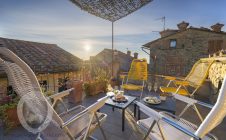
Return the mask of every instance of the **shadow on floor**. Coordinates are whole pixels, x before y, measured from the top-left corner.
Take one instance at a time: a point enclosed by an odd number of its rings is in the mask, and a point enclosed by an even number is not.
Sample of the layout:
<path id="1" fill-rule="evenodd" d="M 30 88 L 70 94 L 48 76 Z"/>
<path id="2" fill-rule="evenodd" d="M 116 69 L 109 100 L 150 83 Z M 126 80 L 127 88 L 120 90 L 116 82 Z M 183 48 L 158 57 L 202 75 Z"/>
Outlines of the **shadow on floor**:
<path id="1" fill-rule="evenodd" d="M 115 109 L 115 111 L 112 111 L 112 108 L 108 106 L 103 106 L 100 111 L 107 114 L 108 116 L 106 121 L 103 125 L 103 128 L 108 139 L 109 140 L 140 140 L 144 137 L 141 131 L 137 125 L 132 113 L 133 108 L 132 104 L 126 111 L 125 130 L 126 131 L 122 132 L 121 127 L 121 110 Z M 21 126 L 11 131 L 10 132 L 9 134 L 5 135 L 2 134 L 4 128 L 0 127 L 0 140 L 34 140 L 36 136 L 36 135 L 33 134 L 28 132 Z M 219 140 L 224 140 L 226 137 L 226 132 L 225 134 L 226 126 L 226 120 L 224 119 L 220 125 L 215 129 L 211 132 L 219 138 Z M 183 117 L 188 120 L 191 121 L 196 124 L 201 124 L 198 118 L 195 114 L 194 116 L 194 112 L 191 108 L 187 113 L 185 113 Z M 104 95 L 103 93 L 95 96 L 86 97 L 84 100 L 81 104 L 85 106 L 88 106 L 95 102 L 98 99 L 104 96 L 105 94 Z M 176 114 L 182 110 L 184 106 L 186 105 L 181 102 L 177 101 L 176 106 Z M 98 128 L 93 134 L 94 137 L 100 140 L 103 140 L 103 136 Z M 200 110 L 202 115 L 205 116 L 209 111 L 208 109 L 197 106 L 201 109 Z M 72 104 L 68 103 L 69 107 L 75 104 Z M 146 118 L 145 117 L 142 113 L 141 116 L 142 118 Z"/>

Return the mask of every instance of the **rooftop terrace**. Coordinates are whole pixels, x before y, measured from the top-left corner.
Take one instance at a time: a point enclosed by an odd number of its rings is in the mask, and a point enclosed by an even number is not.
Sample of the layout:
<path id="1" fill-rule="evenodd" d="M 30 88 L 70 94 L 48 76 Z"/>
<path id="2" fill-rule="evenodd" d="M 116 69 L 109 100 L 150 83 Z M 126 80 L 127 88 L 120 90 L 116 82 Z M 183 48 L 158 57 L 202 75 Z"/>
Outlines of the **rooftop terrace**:
<path id="1" fill-rule="evenodd" d="M 103 128 L 108 140 L 141 140 L 144 136 L 145 132 L 140 129 L 136 123 L 137 119 L 133 117 L 133 105 L 130 105 L 126 110 L 125 131 L 121 131 L 121 120 L 122 114 L 121 110 L 115 109 L 113 112 L 111 107 L 105 105 L 105 106 L 102 107 L 100 111 L 107 114 L 108 115 L 106 120 L 107 121 L 103 123 Z M 10 131 L 7 135 L 3 135 L 2 126 L 1 127 L 0 139 L 5 140 L 31 140 L 35 139 L 37 135 L 32 134 L 27 131 L 21 126 Z M 215 129 L 212 131 L 212 135 L 213 134 L 219 138 L 219 140 L 223 140 L 226 136 L 225 132 L 226 128 L 226 120 L 224 119 L 220 125 Z M 182 117 L 196 124 L 200 124 L 200 120 L 198 118 L 194 113 L 195 113 L 193 109 L 189 109 Z M 88 106 L 92 104 L 97 100 L 105 95 L 106 94 L 102 93 L 95 96 L 93 96 L 85 97 L 81 104 L 87 107 Z M 177 113 L 180 112 L 185 106 L 185 104 L 179 101 L 176 101 L 176 115 L 180 115 Z M 99 129 L 96 129 L 93 134 L 94 137 L 100 140 L 104 139 L 103 138 L 102 134 L 101 134 Z M 199 109 L 200 107 L 201 114 L 205 116 L 209 111 L 209 109 L 202 107 L 198 106 Z M 67 98 L 65 98 L 65 102 L 67 102 L 67 105 L 70 106 L 78 105 L 79 104 L 74 104 L 70 102 L 69 103 Z M 141 119 L 144 118 L 148 118 L 143 114 L 141 114 Z M 145 91 L 145 96 L 150 94 L 146 89 Z M 200 96 L 196 98 L 204 98 Z M 61 107 L 57 109 L 62 109 Z"/>

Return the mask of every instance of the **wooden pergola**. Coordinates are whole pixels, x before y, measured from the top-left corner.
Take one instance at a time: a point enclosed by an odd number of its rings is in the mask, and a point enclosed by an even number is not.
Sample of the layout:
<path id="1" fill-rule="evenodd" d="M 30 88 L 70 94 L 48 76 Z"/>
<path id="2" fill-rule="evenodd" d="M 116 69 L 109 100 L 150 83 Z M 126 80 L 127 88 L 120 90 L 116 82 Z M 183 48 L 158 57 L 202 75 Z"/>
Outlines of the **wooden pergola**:
<path id="1" fill-rule="evenodd" d="M 70 0 L 70 1 L 83 10 L 86 11 L 91 14 L 109 21 L 112 22 L 112 75 L 113 73 L 113 67 L 114 51 L 113 53 L 114 47 L 114 22 L 128 15 L 141 8 L 153 0 Z"/>

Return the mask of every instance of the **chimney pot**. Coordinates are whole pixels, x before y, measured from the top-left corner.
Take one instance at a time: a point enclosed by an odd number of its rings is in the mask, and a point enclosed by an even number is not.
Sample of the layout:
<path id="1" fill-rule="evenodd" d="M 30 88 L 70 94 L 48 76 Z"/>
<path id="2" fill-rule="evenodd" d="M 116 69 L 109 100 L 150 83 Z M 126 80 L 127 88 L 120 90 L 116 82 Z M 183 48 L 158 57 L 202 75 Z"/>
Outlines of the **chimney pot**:
<path id="1" fill-rule="evenodd" d="M 138 59 L 138 53 L 136 51 L 134 54 L 134 59 Z"/>
<path id="2" fill-rule="evenodd" d="M 217 23 L 211 26 L 211 27 L 213 31 L 217 32 L 221 32 L 221 30 L 224 25 L 224 24 Z"/>
<path id="3" fill-rule="evenodd" d="M 131 51 L 128 50 L 127 53 L 128 56 L 131 56 Z"/>
<path id="4" fill-rule="evenodd" d="M 182 23 L 177 24 L 178 29 L 181 31 L 185 31 L 189 25 L 190 24 L 184 21 L 180 22 Z"/>
<path id="5" fill-rule="evenodd" d="M 162 36 L 160 37 L 165 37 L 171 35 L 172 34 L 176 34 L 174 33 L 178 32 L 178 30 L 177 30 L 168 29 L 164 30 L 158 33 Z"/>

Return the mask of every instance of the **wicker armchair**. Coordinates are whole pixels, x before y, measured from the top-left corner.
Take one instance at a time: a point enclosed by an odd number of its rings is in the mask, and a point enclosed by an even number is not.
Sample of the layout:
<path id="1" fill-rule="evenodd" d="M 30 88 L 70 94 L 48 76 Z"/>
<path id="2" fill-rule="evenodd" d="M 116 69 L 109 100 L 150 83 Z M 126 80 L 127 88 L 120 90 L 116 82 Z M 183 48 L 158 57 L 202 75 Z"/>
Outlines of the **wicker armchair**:
<path id="1" fill-rule="evenodd" d="M 102 113 L 96 112 L 105 104 L 105 100 L 108 98 L 107 96 L 100 99 L 97 102 L 86 108 L 82 106 L 77 106 L 70 109 L 66 109 L 63 113 L 59 114 L 55 111 L 53 107 L 58 100 L 62 102 L 62 97 L 67 96 L 72 89 L 63 92 L 50 97 L 55 101 L 53 103 L 49 102 L 42 92 L 38 81 L 34 73 L 28 65 L 22 60 L 12 52 L 6 48 L 0 46 L 0 54 L 7 58 L 7 61 L 0 57 L 0 64 L 4 69 L 8 77 L 9 83 L 21 98 L 18 104 L 18 116 L 21 123 L 23 127 L 24 127 L 29 131 L 37 134 L 37 139 L 54 140 L 81 139 L 85 140 L 95 129 L 95 128 L 99 127 L 105 139 L 106 139 L 103 131 L 101 127 L 102 122 L 106 119 L 107 115 Z"/>

